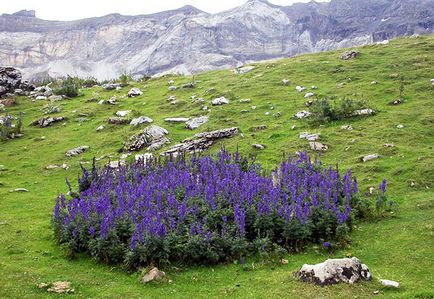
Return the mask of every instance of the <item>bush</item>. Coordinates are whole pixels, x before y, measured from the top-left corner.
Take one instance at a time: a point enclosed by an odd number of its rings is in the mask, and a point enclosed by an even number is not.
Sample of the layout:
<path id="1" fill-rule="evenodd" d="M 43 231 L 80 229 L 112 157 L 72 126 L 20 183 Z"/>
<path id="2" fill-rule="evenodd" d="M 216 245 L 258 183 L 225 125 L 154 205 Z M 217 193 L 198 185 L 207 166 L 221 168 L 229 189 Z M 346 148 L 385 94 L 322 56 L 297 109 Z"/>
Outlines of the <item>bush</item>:
<path id="1" fill-rule="evenodd" d="M 357 100 L 345 98 L 342 99 L 338 98 L 322 98 L 314 101 L 310 107 L 310 111 L 312 114 L 309 120 L 313 123 L 317 123 L 322 124 L 332 121 L 342 120 L 354 116 L 354 112 L 359 109 L 368 108 L 366 101 L 362 100 Z"/>
<path id="2" fill-rule="evenodd" d="M 140 161 L 116 170 L 107 167 L 99 170 L 95 166 L 90 172 L 83 168 L 83 174 L 79 179 L 79 194 L 70 191 L 73 197 L 69 202 L 64 195 L 58 197 L 54 208 L 53 225 L 56 238 L 61 244 L 67 244 L 72 254 L 87 252 L 99 260 L 108 263 L 123 263 L 133 268 L 146 265 L 173 262 L 185 264 L 212 264 L 240 258 L 250 254 L 262 254 L 280 258 L 283 251 L 302 250 L 307 243 L 321 244 L 326 240 L 345 242 L 352 227 L 353 209 L 358 205 L 357 182 L 348 170 L 342 178 L 338 170 L 331 167 L 324 168 L 319 161 L 312 162 L 305 152 L 285 161 L 267 177 L 259 164 L 249 162 L 237 153 L 231 155 L 222 149 L 216 158 L 194 156 L 188 161 L 184 158 L 151 161 L 146 164 Z"/>
<path id="3" fill-rule="evenodd" d="M 133 78 L 129 75 L 125 73 L 124 73 L 120 75 L 119 79 L 119 83 L 120 83 L 122 87 L 128 86 L 131 81 L 133 81 Z"/>
<path id="4" fill-rule="evenodd" d="M 19 117 L 13 117 L 13 116 L 6 113 L 5 116 L 0 116 L 0 140 L 4 141 L 15 138 L 18 134 L 21 134 L 23 113 L 21 111 L 18 116 Z"/>
<path id="5" fill-rule="evenodd" d="M 64 95 L 71 98 L 77 97 L 79 94 L 79 87 L 80 85 L 75 78 L 69 76 L 65 79 L 61 80 L 61 83 L 59 88 L 54 89 L 54 93 L 58 95 Z"/>

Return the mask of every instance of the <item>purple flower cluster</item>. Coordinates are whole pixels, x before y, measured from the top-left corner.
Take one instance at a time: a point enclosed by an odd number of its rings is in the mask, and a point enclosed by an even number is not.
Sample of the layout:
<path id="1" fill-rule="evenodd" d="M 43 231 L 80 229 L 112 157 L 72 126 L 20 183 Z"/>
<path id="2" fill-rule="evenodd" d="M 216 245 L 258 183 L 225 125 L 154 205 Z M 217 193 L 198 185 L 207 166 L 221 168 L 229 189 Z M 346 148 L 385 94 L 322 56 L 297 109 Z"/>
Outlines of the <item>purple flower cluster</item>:
<path id="1" fill-rule="evenodd" d="M 62 194 L 57 200 L 53 215 L 55 233 L 60 242 L 74 243 L 77 248 L 88 249 L 91 240 L 103 241 L 109 239 L 111 235 L 118 234 L 118 242 L 124 242 L 127 251 L 133 252 L 146 245 L 154 239 L 164 240 L 174 236 L 185 241 L 199 239 L 208 244 L 217 238 L 226 239 L 239 239 L 251 242 L 261 234 L 259 227 L 262 219 L 272 219 L 276 223 L 282 223 L 283 229 L 290 223 L 297 223 L 301 228 L 311 222 L 315 211 L 321 211 L 333 216 L 336 226 L 349 221 L 353 195 L 358 192 L 357 183 L 348 170 L 342 179 L 337 169 L 330 167 L 325 168 L 319 161 L 312 162 L 306 153 L 282 162 L 278 168 L 269 175 L 265 175 L 259 164 L 249 164 L 237 153 L 231 155 L 222 148 L 216 159 L 208 156 L 200 157 L 193 156 L 189 161 L 183 159 L 160 161 L 152 161 L 145 164 L 141 161 L 118 169 L 105 168 L 100 171 L 84 172 L 84 176 L 78 179 L 81 183 L 85 182 L 86 188 L 81 188 L 80 193 L 68 201 Z"/>

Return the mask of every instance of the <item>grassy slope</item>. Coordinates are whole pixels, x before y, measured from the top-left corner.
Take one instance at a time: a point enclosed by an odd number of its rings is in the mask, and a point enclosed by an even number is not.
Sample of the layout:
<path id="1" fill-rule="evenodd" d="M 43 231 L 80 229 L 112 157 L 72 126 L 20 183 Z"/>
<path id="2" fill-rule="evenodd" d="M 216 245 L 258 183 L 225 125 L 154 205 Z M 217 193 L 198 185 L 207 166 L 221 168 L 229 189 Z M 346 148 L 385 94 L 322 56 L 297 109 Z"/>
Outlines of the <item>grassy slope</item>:
<path id="1" fill-rule="evenodd" d="M 359 298 L 371 298 L 375 290 L 380 290 L 379 298 L 433 298 L 434 248 L 433 144 L 434 92 L 429 81 L 434 77 L 434 36 L 396 40 L 385 46 L 360 47 L 361 58 L 345 62 L 338 58 L 341 51 L 307 55 L 258 65 L 252 72 L 237 76 L 227 70 L 198 74 L 195 79 L 201 81 L 195 89 L 182 89 L 169 93 L 166 77 L 135 85 L 145 91 L 141 97 L 120 99 L 128 90 L 108 92 L 98 88 L 85 90 L 82 97 L 59 103 L 63 109 L 61 114 L 70 118 L 65 126 L 59 124 L 43 129 L 27 126 L 34 120 L 41 117 L 43 102 L 31 102 L 25 98 L 19 99 L 19 104 L 9 110 L 13 113 L 25 111 L 24 138 L 0 144 L 0 164 L 6 168 L 0 171 L 0 298 L 47 298 L 47 294 L 35 287 L 35 283 L 69 279 L 76 288 L 75 294 L 69 296 L 79 298 L 102 297 L 107 298 L 216 297 Z M 197 104 L 191 104 L 190 97 L 194 93 L 208 101 L 221 94 L 232 100 L 229 105 L 211 108 L 209 123 L 197 132 L 239 125 L 245 137 L 238 136 L 223 143 L 232 150 L 238 146 L 241 152 L 257 154 L 258 159 L 270 170 L 282 159 L 282 155 L 309 148 L 307 142 L 298 138 L 301 131 L 321 132 L 322 141 L 331 147 L 321 158 L 328 163 L 340 163 L 342 169 L 350 167 L 359 179 L 363 191 L 378 184 L 384 176 L 389 180 L 389 197 L 400 203 L 400 214 L 376 223 L 361 223 L 352 234 L 353 242 L 349 250 L 334 253 L 332 257 L 342 257 L 349 251 L 369 266 L 375 278 L 385 278 L 400 281 L 403 287 L 398 290 L 385 290 L 376 281 L 353 286 L 339 285 L 322 288 L 297 282 L 290 274 L 303 264 L 320 262 L 328 257 L 312 248 L 305 253 L 289 256 L 289 264 L 273 270 L 265 266 L 258 266 L 252 271 L 243 272 L 237 265 L 223 265 L 211 268 L 202 267 L 186 269 L 181 272 L 165 269 L 173 283 L 144 285 L 138 284 L 138 274 L 98 264 L 86 256 L 70 262 L 53 240 L 50 225 L 53 201 L 57 193 L 66 191 L 64 177 L 74 180 L 79 171 L 78 162 L 109 154 L 118 159 L 117 149 L 121 147 L 123 140 L 140 129 L 106 125 L 106 119 L 118 110 L 133 109 L 154 119 L 154 123 L 168 128 L 173 144 L 193 134 L 181 125 L 168 125 L 163 122 L 163 117 L 204 115 Z M 294 113 L 305 108 L 303 94 L 295 92 L 295 85 L 318 85 L 318 95 L 336 95 L 367 99 L 372 107 L 380 111 L 377 116 L 350 120 L 312 129 L 304 122 L 290 119 Z M 405 104 L 389 107 L 386 103 L 398 97 L 399 80 L 389 74 L 404 75 L 406 79 Z M 115 107 L 86 102 L 96 90 L 105 99 L 116 93 L 121 104 Z M 90 151 L 76 158 L 65 158 L 64 151 L 80 145 L 91 145 Z M 382 154 L 380 159 L 361 164 L 358 157 L 372 153 Z M 91 121 L 80 124 L 74 120 L 80 112 L 93 113 Z M 44 170 L 45 166 L 65 162 L 72 167 L 68 170 Z M 192 80 L 187 77 L 172 77 L 178 86 Z M 172 94 L 181 102 L 173 107 L 165 100 Z M 263 124 L 268 125 L 266 130 L 253 133 L 248 129 Z M 258 152 L 250 147 L 254 143 L 263 143 L 267 149 Z M 11 188 L 28 187 L 29 193 L 10 193 Z M 352 124 L 354 131 L 341 131 L 340 126 L 346 123 Z M 257 109 L 243 115 L 240 111 L 256 104 Z M 252 104 L 240 104 L 237 99 L 252 98 Z M 341 89 L 335 85 L 348 79 L 353 79 Z M 104 123 L 107 130 L 97 133 L 94 129 Z M 285 77 L 293 83 L 286 87 L 280 82 Z M 204 93 L 211 86 L 217 90 L 213 95 Z M 394 143 L 396 147 L 388 149 L 383 147 L 383 143 Z M 271 115 L 276 111 L 283 113 L 279 119 Z M 396 124 L 405 124 L 405 129 L 397 129 Z M 216 152 L 220 145 L 215 145 L 210 151 Z M 369 84 L 373 80 L 379 81 L 377 85 Z M 409 187 L 412 180 L 416 183 L 415 187 Z M 268 102 L 276 108 L 270 111 Z M 41 136 L 47 137 L 42 141 L 36 141 Z"/>

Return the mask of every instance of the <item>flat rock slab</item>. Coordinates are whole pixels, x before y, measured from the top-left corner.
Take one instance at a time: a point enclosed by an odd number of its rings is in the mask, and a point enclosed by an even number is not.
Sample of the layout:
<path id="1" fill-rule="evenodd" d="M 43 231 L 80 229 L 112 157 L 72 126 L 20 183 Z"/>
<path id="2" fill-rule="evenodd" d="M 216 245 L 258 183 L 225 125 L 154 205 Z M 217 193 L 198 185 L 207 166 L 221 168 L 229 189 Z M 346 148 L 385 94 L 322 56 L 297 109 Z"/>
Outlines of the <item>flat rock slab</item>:
<path id="1" fill-rule="evenodd" d="M 150 118 L 145 116 L 139 116 L 141 117 L 137 118 L 131 120 L 130 125 L 135 126 L 137 126 L 141 124 L 148 123 L 148 124 L 153 122 L 154 121 Z"/>
<path id="2" fill-rule="evenodd" d="M 194 118 L 193 118 L 189 120 L 185 123 L 185 127 L 190 130 L 193 130 L 198 128 L 209 121 L 209 117 L 207 116 L 200 116 L 202 117 Z"/>
<path id="3" fill-rule="evenodd" d="M 180 117 L 178 118 L 165 118 L 164 120 L 165 122 L 174 123 L 184 123 L 190 120 L 190 118 L 184 118 Z"/>
<path id="4" fill-rule="evenodd" d="M 371 154 L 366 156 L 365 156 L 361 158 L 362 162 L 365 162 L 377 159 L 379 158 L 379 155 L 377 154 Z"/>
<path id="5" fill-rule="evenodd" d="M 239 132 L 239 128 L 235 127 L 224 129 L 214 131 L 195 134 L 192 138 L 188 138 L 182 141 L 182 143 L 175 145 L 168 150 L 162 153 L 161 155 L 166 156 L 178 156 L 179 154 L 200 152 L 208 148 L 217 140 L 225 138 L 229 138 L 235 136 Z"/>
<path id="6" fill-rule="evenodd" d="M 59 122 L 66 120 L 66 118 L 62 116 L 58 117 L 48 117 L 42 118 L 33 122 L 32 125 L 35 126 L 41 127 L 41 128 L 50 126 L 54 123 Z"/>
<path id="7" fill-rule="evenodd" d="M 65 155 L 68 157 L 71 157 L 76 156 L 83 153 L 89 149 L 89 146 L 79 146 L 79 147 L 72 149 L 68 151 L 67 151 Z"/>
<path id="8" fill-rule="evenodd" d="M 305 282 L 311 282 L 323 286 L 343 282 L 352 284 L 362 279 L 369 281 L 373 278 L 368 267 L 360 262 L 360 260 L 355 257 L 351 258 L 335 259 L 329 259 L 322 263 L 314 265 L 305 264 L 299 271 L 295 273 L 296 277 Z"/>
<path id="9" fill-rule="evenodd" d="M 385 279 L 381 279 L 380 282 L 383 286 L 389 287 L 398 288 L 400 287 L 400 283 L 395 281 Z"/>

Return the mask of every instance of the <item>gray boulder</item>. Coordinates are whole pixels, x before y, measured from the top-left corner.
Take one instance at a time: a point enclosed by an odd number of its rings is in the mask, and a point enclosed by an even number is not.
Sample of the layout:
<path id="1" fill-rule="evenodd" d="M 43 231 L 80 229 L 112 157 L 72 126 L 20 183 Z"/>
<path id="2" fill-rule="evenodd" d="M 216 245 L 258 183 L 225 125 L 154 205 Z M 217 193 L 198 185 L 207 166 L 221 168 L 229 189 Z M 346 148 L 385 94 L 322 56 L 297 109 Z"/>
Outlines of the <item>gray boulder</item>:
<path id="1" fill-rule="evenodd" d="M 130 123 L 130 125 L 135 126 L 137 126 L 141 124 L 147 123 L 151 123 L 154 121 L 150 118 L 145 116 L 140 116 L 140 117 L 132 119 Z"/>
<path id="2" fill-rule="evenodd" d="M 180 117 L 178 118 L 165 118 L 164 120 L 165 122 L 174 123 L 184 123 L 190 120 L 190 118 L 184 118 Z"/>
<path id="3" fill-rule="evenodd" d="M 343 60 L 348 60 L 356 58 L 360 55 L 360 52 L 354 50 L 352 51 L 348 51 L 343 53 L 340 58 Z"/>
<path id="4" fill-rule="evenodd" d="M 366 156 L 365 156 L 361 158 L 362 162 L 365 162 L 377 159 L 379 158 L 379 155 L 377 154 L 371 154 Z"/>
<path id="5" fill-rule="evenodd" d="M 161 281 L 165 276 L 165 272 L 159 270 L 158 268 L 154 267 L 147 273 L 143 276 L 141 280 L 143 283 L 147 283 L 153 281 Z"/>
<path id="6" fill-rule="evenodd" d="M 326 151 L 328 150 L 328 146 L 319 142 L 309 142 L 309 145 L 311 150 L 320 151 Z"/>
<path id="7" fill-rule="evenodd" d="M 79 146 L 79 147 L 72 149 L 68 151 L 67 151 L 65 155 L 68 157 L 71 157 L 76 156 L 83 153 L 89 149 L 89 146 Z"/>
<path id="8" fill-rule="evenodd" d="M 152 125 L 145 128 L 142 133 L 131 136 L 128 142 L 125 142 L 124 149 L 128 151 L 138 151 L 144 148 L 148 150 L 158 150 L 166 144 L 171 142 L 166 136 L 168 133 L 168 131 L 160 126 Z"/>
<path id="9" fill-rule="evenodd" d="M 216 98 L 211 101 L 212 105 L 218 105 L 229 104 L 229 100 L 224 97 L 219 97 L 221 98 Z"/>
<path id="10" fill-rule="evenodd" d="M 41 128 L 50 126 L 54 123 L 66 120 L 66 118 L 62 116 L 58 117 L 48 117 L 42 118 L 33 122 L 32 125 L 35 126 L 41 127 Z"/>
<path id="11" fill-rule="evenodd" d="M 190 130 L 193 130 L 198 128 L 209 121 L 209 117 L 207 116 L 200 116 L 202 117 L 194 118 L 193 118 L 189 120 L 185 123 L 185 127 Z"/>
<path id="12" fill-rule="evenodd" d="M 143 93 L 140 89 L 136 88 L 131 88 L 129 92 L 128 93 L 128 97 L 136 97 L 142 95 Z"/>
<path id="13" fill-rule="evenodd" d="M 297 112 L 294 116 L 295 119 L 300 119 L 307 118 L 311 116 L 311 112 L 307 111 L 303 111 L 305 110 Z"/>
<path id="14" fill-rule="evenodd" d="M 115 90 L 119 87 L 121 87 L 119 83 L 105 83 L 107 84 L 103 84 L 102 87 L 103 89 L 108 90 Z"/>
<path id="15" fill-rule="evenodd" d="M 368 281 L 372 280 L 372 276 L 367 266 L 361 263 L 359 259 L 352 257 L 354 258 L 333 259 L 329 259 L 322 263 L 314 265 L 304 264 L 300 270 L 294 275 L 304 282 L 311 282 L 323 286 L 342 282 L 352 284 L 357 282 L 362 279 Z"/>
<path id="16" fill-rule="evenodd" d="M 31 84 L 27 81 L 23 80 L 21 72 L 17 69 L 13 67 L 8 66 L 0 67 L 0 97 L 1 97 L 9 93 L 11 94 L 15 93 L 15 90 L 20 90 L 20 94 L 26 94 L 31 91 L 35 89 L 35 86 Z"/>

